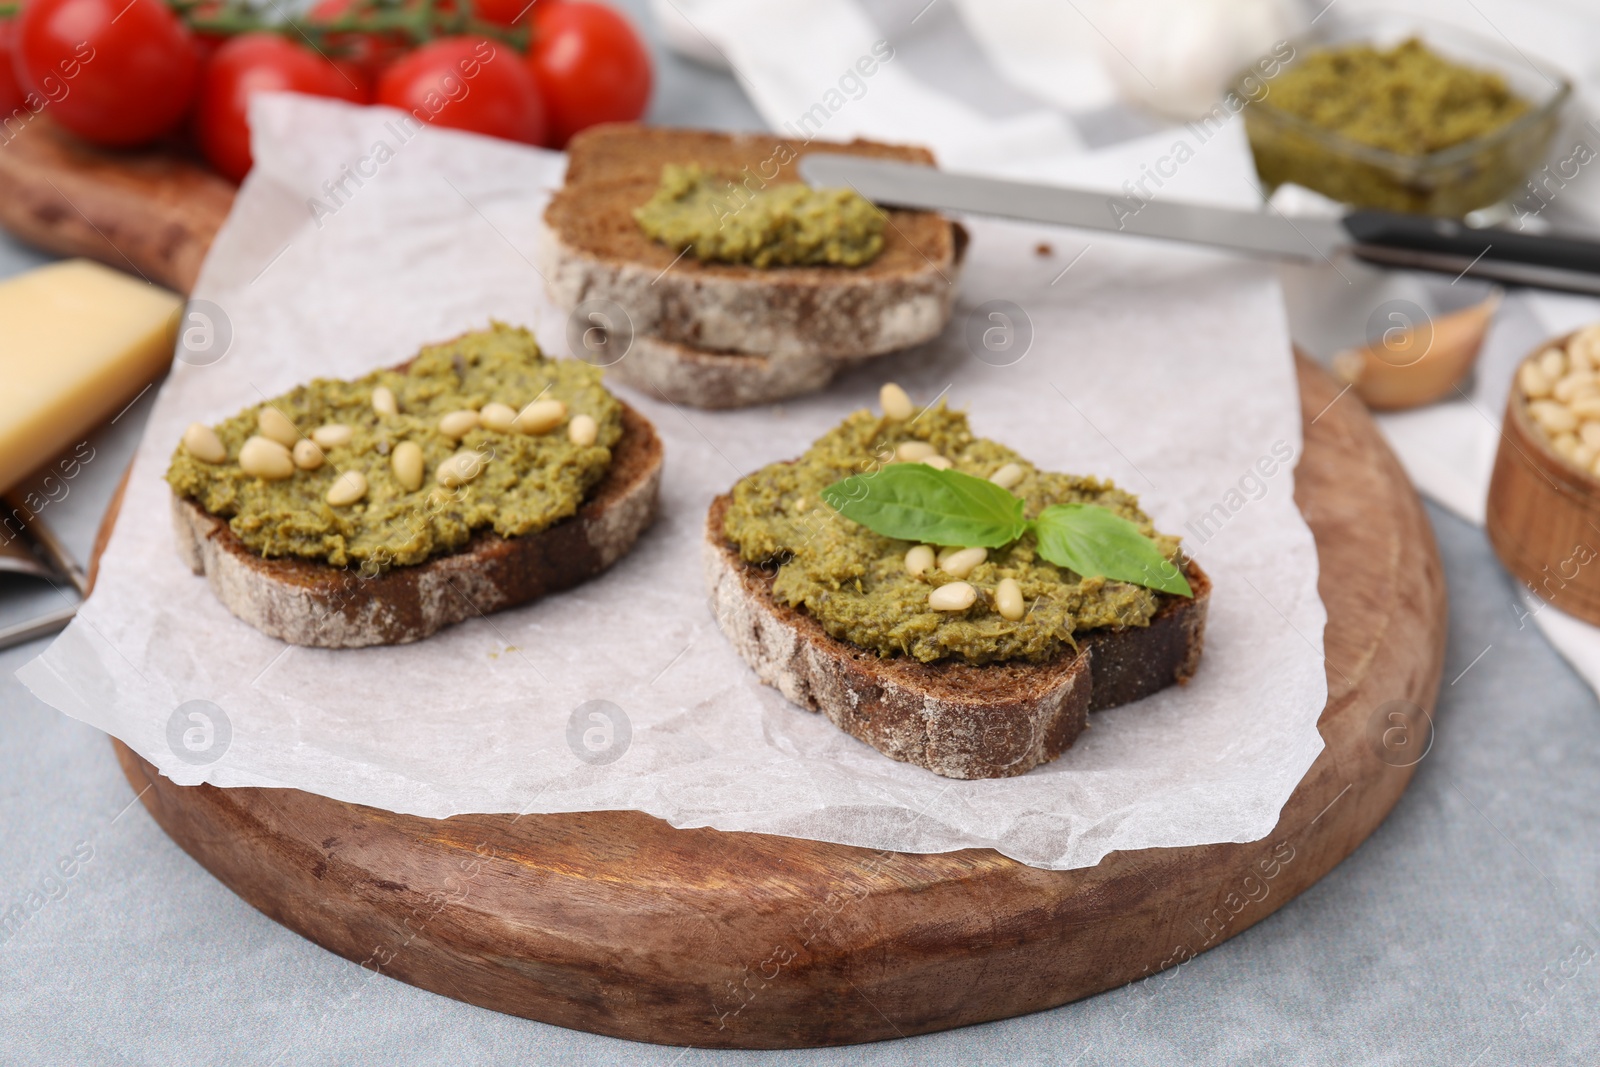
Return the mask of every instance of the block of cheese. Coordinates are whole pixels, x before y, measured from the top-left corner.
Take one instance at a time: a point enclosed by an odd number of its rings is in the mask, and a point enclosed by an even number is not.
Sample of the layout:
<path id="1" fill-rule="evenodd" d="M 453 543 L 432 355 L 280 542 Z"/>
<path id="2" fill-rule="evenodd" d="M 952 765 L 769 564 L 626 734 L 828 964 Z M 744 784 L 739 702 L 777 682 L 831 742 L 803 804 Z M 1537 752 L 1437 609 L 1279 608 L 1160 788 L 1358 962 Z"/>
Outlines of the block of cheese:
<path id="1" fill-rule="evenodd" d="M 59 452 L 85 439 L 96 426 L 115 415 L 170 364 L 182 301 L 180 296 L 87 260 L 69 260 L 0 281 L 0 494 L 7 491 Z"/>

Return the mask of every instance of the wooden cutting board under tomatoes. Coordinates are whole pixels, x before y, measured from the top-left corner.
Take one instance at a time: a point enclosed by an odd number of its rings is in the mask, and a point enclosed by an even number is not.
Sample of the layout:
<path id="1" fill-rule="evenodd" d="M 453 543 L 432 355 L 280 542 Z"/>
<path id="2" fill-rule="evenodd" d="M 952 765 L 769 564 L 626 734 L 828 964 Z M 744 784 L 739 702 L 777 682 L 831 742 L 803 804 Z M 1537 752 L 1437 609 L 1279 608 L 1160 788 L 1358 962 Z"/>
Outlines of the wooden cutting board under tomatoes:
<path id="1" fill-rule="evenodd" d="M 0 223 L 20 237 L 58 254 L 88 255 L 186 292 L 237 184 L 251 168 L 246 105 L 257 92 L 288 91 L 400 108 L 426 123 L 560 149 L 576 131 L 601 122 L 639 119 L 648 104 L 653 79 L 649 53 L 633 25 L 616 10 L 587 0 L 321 0 L 302 17 L 285 18 L 272 0 L 0 0 Z"/>

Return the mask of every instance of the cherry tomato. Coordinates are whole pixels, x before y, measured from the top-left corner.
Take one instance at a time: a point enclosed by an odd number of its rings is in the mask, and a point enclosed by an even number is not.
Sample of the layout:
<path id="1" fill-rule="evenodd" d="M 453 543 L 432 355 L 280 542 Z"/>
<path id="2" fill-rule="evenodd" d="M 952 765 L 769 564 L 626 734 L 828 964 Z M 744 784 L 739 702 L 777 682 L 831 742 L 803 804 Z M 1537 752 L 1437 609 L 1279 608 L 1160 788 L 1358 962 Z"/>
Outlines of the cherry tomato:
<path id="1" fill-rule="evenodd" d="M 375 83 L 383 69 L 410 49 L 412 43 L 404 33 L 395 31 L 386 33 L 353 32 L 330 34 L 327 39 L 330 53 L 341 59 L 347 59 L 365 72 L 370 80 Z M 309 10 L 308 17 L 311 22 L 329 23 L 348 15 L 367 14 L 370 6 L 362 0 L 320 0 Z"/>
<path id="2" fill-rule="evenodd" d="M 477 37 L 440 38 L 421 47 L 389 66 L 378 83 L 377 102 L 408 111 L 424 122 L 532 144 L 542 143 L 547 131 L 545 111 L 534 77 L 511 46 Z"/>
<path id="3" fill-rule="evenodd" d="M 644 113 L 651 92 L 652 68 L 649 53 L 628 20 L 609 7 L 584 0 L 541 0 L 532 11 L 533 45 L 527 59 L 549 111 L 550 130 L 549 146 L 562 147 L 575 132 L 602 122 L 635 120 Z"/>
<path id="4" fill-rule="evenodd" d="M 15 20 L 9 19 L 0 20 L 0 121 L 8 117 L 24 106 L 26 94 L 15 72 L 11 56 L 11 43 L 14 36 Z"/>
<path id="5" fill-rule="evenodd" d="M 194 30 L 191 22 L 191 32 L 203 72 L 204 65 L 225 42 L 230 39 L 228 35 L 220 33 Z M 205 19 L 214 17 L 220 13 L 223 7 L 222 0 L 201 0 L 185 12 L 189 19 Z"/>
<path id="6" fill-rule="evenodd" d="M 123 147 L 148 143 L 180 124 L 194 99 L 200 63 L 191 34 L 162 0 L 28 0 L 18 15 L 12 49 L 17 74 L 24 88 L 47 100 L 49 113 L 61 126 L 95 143 Z"/>
<path id="7" fill-rule="evenodd" d="M 472 0 L 472 10 L 476 16 L 486 22 L 508 27 L 527 22 L 529 13 L 534 5 L 534 0 Z"/>
<path id="8" fill-rule="evenodd" d="M 289 91 L 362 103 L 370 100 L 370 88 L 362 71 L 343 68 L 279 34 L 257 31 L 232 38 L 219 48 L 204 68 L 195 125 L 200 149 L 213 167 L 231 180 L 240 182 L 251 167 L 247 110 L 249 98 L 262 91 Z"/>

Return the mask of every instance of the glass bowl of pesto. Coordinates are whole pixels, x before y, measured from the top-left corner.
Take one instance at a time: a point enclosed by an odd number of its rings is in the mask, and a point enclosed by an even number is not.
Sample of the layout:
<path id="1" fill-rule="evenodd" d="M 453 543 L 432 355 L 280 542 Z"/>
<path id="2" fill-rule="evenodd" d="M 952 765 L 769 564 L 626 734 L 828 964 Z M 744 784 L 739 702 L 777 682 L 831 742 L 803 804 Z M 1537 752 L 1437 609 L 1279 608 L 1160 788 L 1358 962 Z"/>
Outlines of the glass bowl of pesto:
<path id="1" fill-rule="evenodd" d="M 1448 24 L 1400 14 L 1371 14 L 1288 42 L 1240 78 L 1226 104 L 1239 103 L 1259 175 L 1269 192 L 1285 183 L 1295 183 L 1352 206 L 1456 218 L 1505 201 L 1546 157 L 1573 88 L 1565 75 L 1547 62 Z"/>

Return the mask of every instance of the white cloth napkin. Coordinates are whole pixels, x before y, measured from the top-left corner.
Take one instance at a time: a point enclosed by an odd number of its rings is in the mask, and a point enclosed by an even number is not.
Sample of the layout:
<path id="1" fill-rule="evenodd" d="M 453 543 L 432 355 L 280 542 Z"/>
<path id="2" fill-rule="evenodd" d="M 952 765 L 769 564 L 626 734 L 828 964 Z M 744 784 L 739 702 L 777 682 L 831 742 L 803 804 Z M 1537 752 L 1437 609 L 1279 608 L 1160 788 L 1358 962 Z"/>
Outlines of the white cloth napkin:
<path id="1" fill-rule="evenodd" d="M 1005 117 L 993 116 L 912 74 L 895 48 L 904 35 L 892 35 L 874 23 L 854 0 L 670 0 L 678 32 L 692 41 L 697 35 L 729 66 L 772 129 L 803 139 L 849 140 L 857 136 L 931 147 L 944 166 L 1018 175 L 1045 173 L 1052 162 L 1077 154 L 1083 144 L 1068 119 L 1045 106 Z"/>

